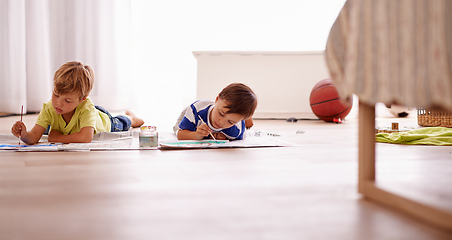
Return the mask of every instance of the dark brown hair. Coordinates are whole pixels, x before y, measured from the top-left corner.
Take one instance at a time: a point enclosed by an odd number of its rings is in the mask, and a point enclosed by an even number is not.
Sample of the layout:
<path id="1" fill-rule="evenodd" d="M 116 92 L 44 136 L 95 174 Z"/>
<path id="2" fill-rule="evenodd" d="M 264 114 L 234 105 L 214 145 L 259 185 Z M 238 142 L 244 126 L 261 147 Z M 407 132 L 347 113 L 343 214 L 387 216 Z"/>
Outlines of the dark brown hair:
<path id="1" fill-rule="evenodd" d="M 228 108 L 227 114 L 232 113 L 243 115 L 245 120 L 246 119 L 252 116 L 257 106 L 257 98 L 255 94 L 250 87 L 242 83 L 232 83 L 227 86 L 219 93 L 218 98 L 226 102 L 226 108 Z"/>
<path id="2" fill-rule="evenodd" d="M 76 61 L 72 61 L 64 64 L 55 72 L 54 79 L 54 91 L 59 94 L 65 94 L 77 92 L 80 93 L 80 100 L 88 96 L 92 89 L 94 84 L 94 73 L 93 69 L 89 66 Z"/>

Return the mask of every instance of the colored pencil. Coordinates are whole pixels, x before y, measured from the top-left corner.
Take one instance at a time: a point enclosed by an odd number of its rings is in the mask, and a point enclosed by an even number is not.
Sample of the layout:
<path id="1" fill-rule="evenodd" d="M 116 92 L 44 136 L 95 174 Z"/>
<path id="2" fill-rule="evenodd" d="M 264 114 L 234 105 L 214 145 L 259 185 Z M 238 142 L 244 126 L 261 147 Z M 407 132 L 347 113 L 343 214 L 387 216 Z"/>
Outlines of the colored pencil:
<path id="1" fill-rule="evenodd" d="M 217 141 L 211 132 L 209 133 L 210 135 L 213 139 L 213 140 Z M 198 116 L 199 118 L 202 122 L 203 123 L 207 125 L 199 115 Z"/>
<path id="2" fill-rule="evenodd" d="M 22 123 L 23 117 L 23 106 L 22 104 L 21 111 L 21 116 L 20 120 Z M 21 137 L 19 134 L 19 146 L 20 144 L 20 137 Z"/>

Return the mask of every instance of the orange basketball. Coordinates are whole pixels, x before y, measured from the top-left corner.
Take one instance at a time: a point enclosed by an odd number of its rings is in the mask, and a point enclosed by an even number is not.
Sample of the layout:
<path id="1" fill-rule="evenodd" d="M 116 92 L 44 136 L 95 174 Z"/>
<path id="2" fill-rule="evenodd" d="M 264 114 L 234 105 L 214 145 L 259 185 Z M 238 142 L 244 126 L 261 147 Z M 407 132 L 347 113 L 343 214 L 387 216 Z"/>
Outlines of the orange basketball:
<path id="1" fill-rule="evenodd" d="M 333 83 L 332 79 L 324 79 L 315 85 L 312 90 L 310 96 L 310 105 L 313 112 L 317 117 L 327 122 L 333 122 L 336 118 L 344 119 L 348 115 L 351 110 L 353 102 L 350 98 L 344 101 L 340 97 L 336 88 Z"/>

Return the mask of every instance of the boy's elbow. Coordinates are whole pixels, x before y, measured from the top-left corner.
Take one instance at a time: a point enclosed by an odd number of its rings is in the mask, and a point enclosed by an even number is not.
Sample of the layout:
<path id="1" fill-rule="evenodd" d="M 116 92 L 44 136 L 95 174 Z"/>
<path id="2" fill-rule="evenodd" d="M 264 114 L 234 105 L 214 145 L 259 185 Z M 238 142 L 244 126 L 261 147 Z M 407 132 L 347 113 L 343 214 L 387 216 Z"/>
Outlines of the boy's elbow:
<path id="1" fill-rule="evenodd" d="M 93 139 L 94 133 L 94 128 L 90 127 L 83 127 L 80 132 L 74 134 L 74 140 L 80 143 L 91 143 Z M 77 136 L 77 137 L 75 136 L 76 134 Z"/>
<path id="2" fill-rule="evenodd" d="M 71 140 L 70 139 L 67 143 L 75 142 L 73 143 L 91 143 L 93 139 L 93 135 L 91 134 L 87 134 L 85 135 L 79 136 L 75 139 Z"/>
<path id="3" fill-rule="evenodd" d="M 178 140 L 181 140 L 181 130 L 179 130 L 176 132 L 176 136 Z"/>
<path id="4" fill-rule="evenodd" d="M 186 130 L 180 130 L 180 128 L 177 132 L 176 136 L 178 140 L 189 140 L 191 139 L 189 135 L 193 132 Z"/>
<path id="5" fill-rule="evenodd" d="M 93 138 L 92 134 L 91 136 L 86 136 L 86 137 L 82 139 L 81 143 L 91 143 L 93 139 Z"/>

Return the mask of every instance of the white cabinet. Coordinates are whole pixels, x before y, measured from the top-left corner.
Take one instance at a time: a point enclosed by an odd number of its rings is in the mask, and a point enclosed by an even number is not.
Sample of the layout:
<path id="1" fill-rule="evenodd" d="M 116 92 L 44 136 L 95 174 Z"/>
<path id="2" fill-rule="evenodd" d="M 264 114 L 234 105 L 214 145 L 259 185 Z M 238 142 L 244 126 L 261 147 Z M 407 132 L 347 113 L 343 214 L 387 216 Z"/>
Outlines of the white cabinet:
<path id="1" fill-rule="evenodd" d="M 213 51 L 195 51 L 193 53 L 197 60 L 197 99 L 209 99 L 214 100 L 223 87 L 233 82 L 241 82 L 248 85 L 254 90 L 258 97 L 258 105 L 254 118 L 281 118 L 283 119 L 291 117 L 302 118 L 316 118 L 312 112 L 310 107 L 309 100 L 310 93 L 314 85 L 321 80 L 330 77 L 324 59 L 323 51 L 315 52 L 245 52 Z"/>

